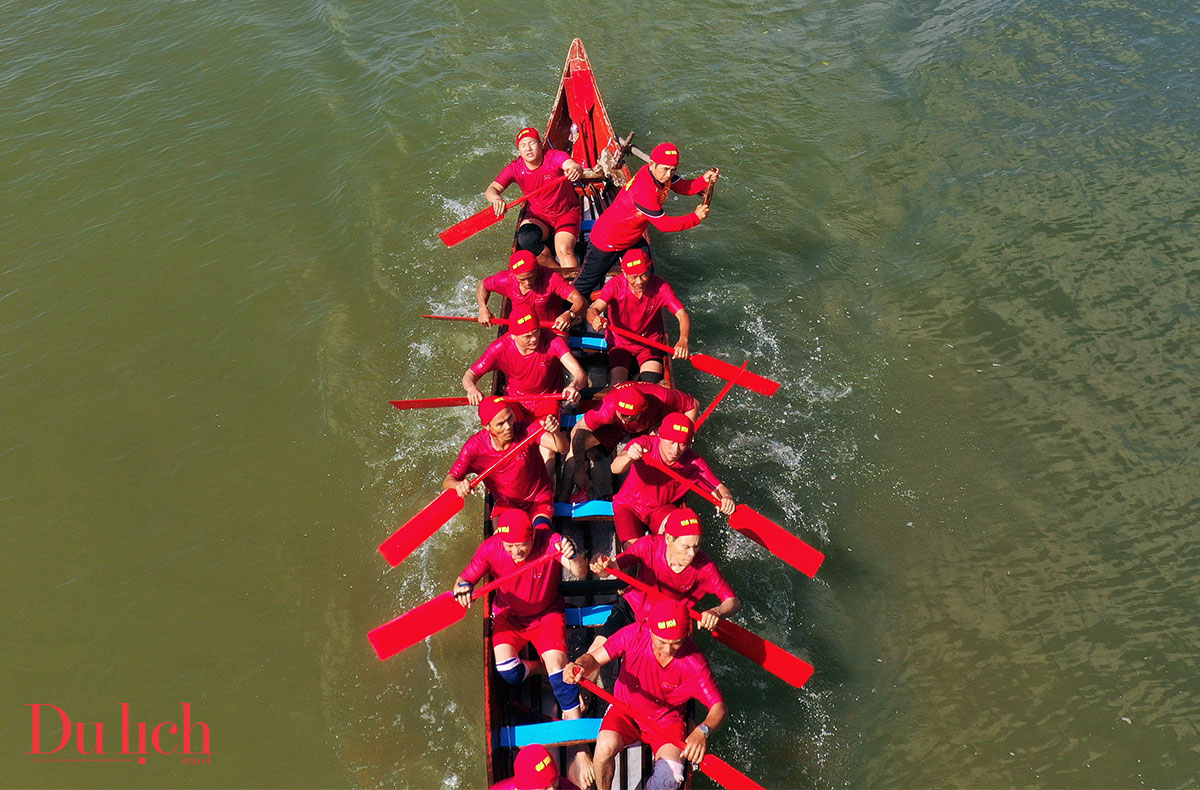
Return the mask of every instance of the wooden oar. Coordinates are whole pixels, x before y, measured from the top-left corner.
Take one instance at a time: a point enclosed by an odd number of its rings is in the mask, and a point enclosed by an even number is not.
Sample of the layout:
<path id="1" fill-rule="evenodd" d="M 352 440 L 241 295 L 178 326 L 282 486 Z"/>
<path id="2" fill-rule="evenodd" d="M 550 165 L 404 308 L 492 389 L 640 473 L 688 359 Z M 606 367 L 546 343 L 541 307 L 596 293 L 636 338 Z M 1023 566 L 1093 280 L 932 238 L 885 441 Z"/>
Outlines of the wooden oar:
<path id="1" fill-rule="evenodd" d="M 727 382 L 703 413 L 698 418 L 694 424 L 694 430 L 698 430 L 701 426 L 709 417 L 716 407 L 738 381 L 746 370 L 748 365 L 748 359 L 743 365 L 739 373 L 727 381 Z"/>
<path id="2" fill-rule="evenodd" d="M 501 221 L 504 216 L 497 216 L 494 207 L 490 206 L 448 228 L 440 233 L 439 237 L 448 247 L 452 247 L 473 235 Z M 532 197 L 544 192 L 566 180 L 568 176 L 564 174 L 549 181 L 526 195 L 507 204 L 505 210 L 506 212 L 516 206 L 527 201 Z"/>
<path id="3" fill-rule="evenodd" d="M 456 600 L 452 592 L 446 592 L 369 632 L 368 638 L 382 662 L 416 643 L 462 620 L 468 610 Z M 561 551 L 553 551 L 509 574 L 493 581 L 473 592 L 471 600 L 476 600 L 496 588 L 561 556 Z"/>
<path id="4" fill-rule="evenodd" d="M 729 518 L 730 526 L 770 551 L 784 561 L 809 577 L 814 577 L 824 559 L 825 555 L 747 505 L 739 504 Z M 701 486 L 664 465 L 654 464 L 654 468 L 662 471 L 718 507 L 720 500 Z"/>
<path id="5" fill-rule="evenodd" d="M 452 517 L 462 510 L 465 501 L 455 490 L 447 489 L 398 529 L 378 547 L 385 560 L 393 567 L 400 563 Z M 545 430 L 538 425 L 535 431 L 517 443 L 490 467 L 473 479 L 469 485 L 472 490 L 490 474 L 540 436 Z"/>
<path id="6" fill-rule="evenodd" d="M 730 790 L 764 790 L 761 786 L 711 752 L 707 752 L 697 767 L 717 783 Z M 637 722 L 641 729 L 655 735 L 660 739 L 673 745 L 682 750 L 686 748 L 685 742 L 674 737 L 664 729 L 641 716 L 633 709 L 586 678 L 580 677 L 577 682 L 600 698 L 606 701 L 618 711 Z"/>
<path id="7" fill-rule="evenodd" d="M 715 186 L 715 182 L 709 183 L 704 192 L 703 197 L 702 204 L 706 206 L 710 206 Z M 717 172 L 719 178 L 720 168 L 714 168 Z"/>
<path id="8" fill-rule="evenodd" d="M 779 383 L 755 373 L 746 370 L 739 375 L 740 368 L 730 363 L 705 354 L 693 353 L 686 360 L 699 370 L 729 381 L 730 377 L 739 376 L 738 385 L 767 396 L 772 396 L 779 388 Z M 609 321 L 606 328 L 623 337 L 670 354 L 674 352 L 674 348 L 618 327 Z"/>
<path id="9" fill-rule="evenodd" d="M 788 683 L 798 688 L 802 687 L 814 672 L 813 666 L 771 642 L 728 620 L 721 620 L 712 633 L 715 638 Z M 606 571 L 651 596 L 666 597 L 662 591 L 627 574 L 615 566 L 616 557 Z M 702 616 L 696 609 L 688 607 L 689 612 L 694 620 L 700 621 Z"/>
<path id="10" fill-rule="evenodd" d="M 465 397 L 444 397 L 435 398 L 404 400 L 392 400 L 388 402 L 396 408 L 402 410 L 462 406 L 469 405 L 469 399 Z M 522 397 L 504 397 L 500 399 L 508 403 L 528 401 L 555 400 L 564 400 L 564 396 L 560 394 L 549 394 L 545 395 L 533 395 Z"/>

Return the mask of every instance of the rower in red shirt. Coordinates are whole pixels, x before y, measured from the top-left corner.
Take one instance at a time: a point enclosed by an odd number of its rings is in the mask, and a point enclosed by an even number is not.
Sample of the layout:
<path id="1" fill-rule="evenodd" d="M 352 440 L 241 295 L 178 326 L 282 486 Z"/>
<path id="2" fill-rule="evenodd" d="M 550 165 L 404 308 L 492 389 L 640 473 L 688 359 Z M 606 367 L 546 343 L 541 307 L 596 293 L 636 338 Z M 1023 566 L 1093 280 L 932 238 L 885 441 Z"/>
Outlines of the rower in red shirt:
<path id="1" fill-rule="evenodd" d="M 518 250 L 510 256 L 509 267 L 482 280 L 477 287 L 478 322 L 488 327 L 495 318 L 486 304 L 491 293 L 498 293 L 512 301 L 514 311 L 522 307 L 528 307 L 534 311 L 541 322 L 553 322 L 555 329 L 565 331 L 586 306 L 582 296 L 556 272 L 552 272 L 538 266 L 534 254 L 526 250 Z M 564 303 L 569 303 L 569 308 L 563 311 Z"/>
<path id="2" fill-rule="evenodd" d="M 656 434 L 632 439 L 611 463 L 612 475 L 629 472 L 613 499 L 615 529 L 625 548 L 648 531 L 658 534 L 667 515 L 681 503 L 689 489 L 662 471 L 661 467 L 666 466 L 685 478 L 709 488 L 720 501 L 719 511 L 726 515 L 732 514 L 736 506 L 729 489 L 719 481 L 703 458 L 689 448 L 694 429 L 694 422 L 685 414 L 673 413 L 664 418 Z"/>
<path id="3" fill-rule="evenodd" d="M 578 686 L 562 682 L 562 670 L 566 663 L 565 601 L 557 588 L 562 575 L 552 563 L 528 572 L 499 587 L 493 600 L 493 636 L 495 665 L 498 673 L 508 684 L 517 685 L 544 666 L 564 719 L 580 718 L 581 711 Z M 588 572 L 583 558 L 578 556 L 571 540 L 546 527 L 535 528 L 526 512 L 520 509 L 493 508 L 494 534 L 483 542 L 456 581 L 452 592 L 463 607 L 470 607 L 473 587 L 487 574 L 496 579 L 509 575 L 526 563 L 561 549 L 560 564 L 576 578 L 582 578 Z M 524 661 L 519 656 L 520 649 L 532 642 L 542 661 Z"/>
<path id="4" fill-rule="evenodd" d="M 532 514 L 535 522 L 550 523 L 553 515 L 553 492 L 549 476 L 540 451 L 547 451 L 551 454 L 566 452 L 568 444 L 566 437 L 559 429 L 558 416 L 550 414 L 542 418 L 541 426 L 546 432 L 536 441 L 485 478 L 484 484 L 498 506 L 522 509 Z M 467 475 L 473 472 L 477 474 L 489 468 L 506 454 L 512 445 L 538 429 L 536 425 L 518 421 L 513 409 L 501 397 L 489 397 L 479 404 L 480 419 L 484 428 L 467 440 L 443 482 L 444 489 L 456 490 L 464 499 L 471 490 Z"/>
<path id="5" fill-rule="evenodd" d="M 553 179 L 565 174 L 568 178 L 558 185 L 530 198 L 517 234 L 517 247 L 535 254 L 543 265 L 554 268 L 554 259 L 544 245 L 552 233 L 559 267 L 571 277 L 578 272 L 579 263 L 574 250 L 581 226 L 581 203 L 572 183 L 584 177 L 582 167 L 564 152 L 546 148 L 535 128 L 523 128 L 516 135 L 516 144 L 519 156 L 505 167 L 485 191 L 485 197 L 494 206 L 497 216 L 503 217 L 507 204 L 501 194 L 515 181 L 524 194 L 529 194 Z"/>
<path id="6" fill-rule="evenodd" d="M 550 753 L 544 745 L 534 743 L 521 748 L 514 761 L 514 777 L 492 785 L 489 790 L 579 790 L 579 786 L 568 778 L 560 776 L 557 765 Z"/>
<path id="7" fill-rule="evenodd" d="M 481 356 L 464 374 L 462 382 L 471 404 L 479 404 L 484 397 L 477 385 L 479 378 L 491 371 L 499 371 L 507 377 L 506 391 L 509 397 L 519 398 L 523 395 L 539 395 L 556 393 L 562 385 L 563 367 L 571 374 L 572 382 L 560 391 L 568 403 L 578 403 L 587 376 L 563 339 L 542 330 L 535 312 L 525 305 L 509 314 L 509 332 L 490 344 Z M 560 402 L 531 400 L 518 403 L 535 416 L 559 413 Z M 553 477 L 554 454 L 543 448 L 542 455 L 549 473 Z"/>
<path id="8" fill-rule="evenodd" d="M 715 167 L 695 179 L 683 180 L 676 175 L 679 159 L 678 149 L 673 143 L 662 143 L 652 150 L 650 163 L 641 168 L 597 220 L 589 237 L 589 245 L 575 286 L 586 299 L 600 286 L 605 276 L 624 251 L 636 246 L 647 247 L 644 234 L 650 223 L 663 232 L 684 230 L 695 226 L 708 216 L 710 207 L 702 204 L 691 214 L 672 216 L 666 214 L 663 207 L 670 191 L 687 195 L 698 194 L 717 181 L 719 174 Z"/>
<path id="9" fill-rule="evenodd" d="M 689 355 L 690 316 L 668 282 L 661 277 L 650 272 L 650 261 L 645 249 L 634 248 L 625 252 L 621 258 L 623 277 L 610 278 L 587 310 L 587 320 L 598 331 L 604 331 L 609 324 L 663 344 L 668 341 L 662 315 L 663 308 L 671 312 L 679 322 L 679 338 L 674 347 L 674 358 L 686 359 Z M 607 333 L 610 383 L 623 383 L 636 368 L 641 380 L 656 383 L 663 379 L 663 352 L 611 332 Z"/>
<path id="10" fill-rule="evenodd" d="M 665 416 L 673 412 L 681 412 L 694 421 L 699 413 L 699 403 L 695 398 L 679 390 L 647 382 L 624 382 L 607 393 L 599 406 L 588 411 L 581 416 L 571 433 L 571 449 L 565 461 L 574 461 L 574 479 L 577 490 L 585 493 L 590 486 L 588 470 L 593 448 L 603 447 L 610 455 L 626 437 L 637 437 L 657 429 Z"/>
<path id="11" fill-rule="evenodd" d="M 593 648 L 565 667 L 564 680 L 575 683 L 580 675 L 592 677 L 600 667 L 618 658 L 622 661 L 613 696 L 633 709 L 638 717 L 658 726 L 686 744 L 683 750 L 652 732 L 643 730 L 636 720 L 613 707 L 603 718 L 593 760 L 598 790 L 611 790 L 615 755 L 628 745 L 641 741 L 648 743 L 655 758 L 653 774 L 646 784 L 646 790 L 674 790 L 684 782 L 684 760 L 697 764 L 707 752 L 708 736 L 725 721 L 728 710 L 706 659 L 688 635 L 691 621 L 683 602 L 661 598 L 652 605 L 647 623 L 635 623 L 616 632 L 603 646 Z M 694 698 L 708 709 L 705 719 L 685 739 L 685 713 L 686 703 Z"/>
<path id="12" fill-rule="evenodd" d="M 625 551 L 614 559 L 602 554 L 595 557 L 590 566 L 592 571 L 601 577 L 609 567 L 615 567 L 626 571 L 640 565 L 636 575 L 643 582 L 658 589 L 663 595 L 697 607 L 708 594 L 714 595 L 720 604 L 701 612 L 700 628 L 711 630 L 723 619 L 733 615 L 740 609 L 740 603 L 734 591 L 705 552 L 700 549 L 702 530 L 699 517 L 694 510 L 683 506 L 672 511 L 666 518 L 661 535 L 646 535 L 635 542 Z M 634 622 L 646 622 L 654 599 L 637 589 L 630 586 L 617 601 L 604 625 L 597 629 L 592 648 L 600 646 L 617 631 Z"/>

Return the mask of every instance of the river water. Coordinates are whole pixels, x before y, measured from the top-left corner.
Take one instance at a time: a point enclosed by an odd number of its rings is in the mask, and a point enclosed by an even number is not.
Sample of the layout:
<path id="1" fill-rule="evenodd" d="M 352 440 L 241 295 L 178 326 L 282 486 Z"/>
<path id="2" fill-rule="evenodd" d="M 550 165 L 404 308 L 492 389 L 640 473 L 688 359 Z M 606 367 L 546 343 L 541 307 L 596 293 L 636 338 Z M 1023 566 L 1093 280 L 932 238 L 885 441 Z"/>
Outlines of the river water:
<path id="1" fill-rule="evenodd" d="M 1200 766 L 1198 407 L 1200 16 L 1188 4 L 1081 0 L 835 0 L 829 3 L 666 2 L 637 11 L 622 3 L 227 2 L 4 3 L 0 73 L 0 264 L 0 502 L 6 571 L 0 782 L 7 787 L 481 787 L 483 780 L 479 622 L 470 621 L 382 665 L 364 640 L 367 630 L 446 588 L 480 536 L 478 501 L 400 569 L 387 571 L 374 545 L 429 499 L 472 424 L 460 411 L 396 413 L 387 399 L 457 394 L 460 373 L 487 342 L 480 331 L 418 321 L 419 312 L 468 309 L 477 279 L 502 265 L 508 224 L 447 250 L 434 234 L 481 206 L 481 190 L 513 153 L 511 134 L 523 124 L 543 126 L 571 37 L 583 37 L 614 124 L 646 142 L 677 141 L 686 173 L 722 166 L 712 217 L 697 229 L 656 239 L 663 270 L 692 310 L 695 349 L 751 366 L 785 383 L 772 400 L 739 389 L 722 404 L 698 444 L 739 497 L 829 553 L 813 582 L 741 539 L 713 529 L 707 544 L 747 603 L 741 622 L 816 664 L 813 681 L 796 691 L 729 652 L 709 651 L 733 713 L 713 749 L 768 787 L 1195 787 Z M 122 702 L 137 722 L 179 721 L 183 701 L 211 729 L 212 762 L 196 766 L 152 751 L 146 762 L 35 762 L 29 704 L 55 705 L 74 722 L 104 722 L 106 756 L 118 751 Z M 679 383 L 707 402 L 720 382 L 683 368 Z M 50 757 L 84 759 L 73 743 Z"/>

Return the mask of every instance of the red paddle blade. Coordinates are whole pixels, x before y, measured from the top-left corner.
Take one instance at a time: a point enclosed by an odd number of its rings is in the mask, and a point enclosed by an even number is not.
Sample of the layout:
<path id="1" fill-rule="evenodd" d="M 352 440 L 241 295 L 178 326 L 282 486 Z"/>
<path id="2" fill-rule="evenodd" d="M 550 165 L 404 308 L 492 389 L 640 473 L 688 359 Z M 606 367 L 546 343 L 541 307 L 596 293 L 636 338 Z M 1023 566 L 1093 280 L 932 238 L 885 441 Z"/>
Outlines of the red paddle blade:
<path id="1" fill-rule="evenodd" d="M 718 757 L 710 753 L 701 760 L 699 766 L 701 771 L 718 783 L 729 790 L 765 790 L 760 785 Z"/>
<path id="2" fill-rule="evenodd" d="M 382 662 L 431 635 L 463 619 L 467 610 L 458 603 L 449 591 L 368 632 L 368 638 Z"/>
<path id="3" fill-rule="evenodd" d="M 408 400 L 394 400 L 388 402 L 399 410 L 460 406 L 468 405 L 469 401 L 467 397 L 446 397 L 444 398 L 414 399 Z"/>
<path id="4" fill-rule="evenodd" d="M 825 557 L 823 553 L 809 545 L 774 522 L 766 518 L 749 506 L 738 505 L 729 520 L 731 527 L 770 551 L 778 557 L 809 577 L 814 577 Z"/>
<path id="5" fill-rule="evenodd" d="M 491 206 L 463 220 L 440 233 L 439 237 L 447 247 L 451 247 L 463 241 L 473 235 L 501 221 L 504 217 L 498 217 Z"/>
<path id="6" fill-rule="evenodd" d="M 463 509 L 464 501 L 454 490 L 446 490 L 427 506 L 411 518 L 378 547 L 388 564 L 394 567 L 400 563 L 451 518 Z"/>
<path id="7" fill-rule="evenodd" d="M 737 385 L 767 396 L 772 396 L 779 388 L 779 383 L 730 363 L 702 353 L 691 354 L 688 360 L 697 369 L 726 380 L 731 380 L 737 376 Z"/>
<path id="8" fill-rule="evenodd" d="M 797 688 L 801 688 L 814 672 L 813 666 L 771 642 L 729 621 L 722 621 L 712 634 L 715 638 L 760 665 L 768 671 Z"/>

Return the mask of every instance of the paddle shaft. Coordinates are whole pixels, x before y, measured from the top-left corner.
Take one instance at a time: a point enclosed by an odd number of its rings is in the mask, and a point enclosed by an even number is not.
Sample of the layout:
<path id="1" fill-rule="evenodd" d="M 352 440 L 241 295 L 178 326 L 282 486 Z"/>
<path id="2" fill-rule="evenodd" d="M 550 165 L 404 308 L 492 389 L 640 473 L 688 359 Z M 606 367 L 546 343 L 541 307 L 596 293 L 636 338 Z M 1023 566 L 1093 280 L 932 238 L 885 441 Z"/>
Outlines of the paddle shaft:
<path id="1" fill-rule="evenodd" d="M 418 317 L 436 320 L 455 321 L 464 321 L 478 323 L 478 319 L 474 317 L 464 316 L 424 315 Z M 555 329 L 553 322 L 544 321 L 539 323 L 541 328 L 549 329 L 565 337 L 568 333 Z M 509 326 L 509 319 L 501 318 L 492 318 L 491 323 L 503 326 Z"/>
<path id="2" fill-rule="evenodd" d="M 724 386 L 703 413 L 699 416 L 694 425 L 694 429 L 698 430 L 711 414 L 724 397 L 729 393 L 742 374 L 739 374 L 728 380 Z M 744 373 L 748 366 L 748 359 L 743 365 L 741 369 Z"/>
<path id="3" fill-rule="evenodd" d="M 457 223 L 439 234 L 439 238 L 448 246 L 453 246 L 481 231 L 501 221 L 504 215 L 496 215 L 494 207 L 490 206 Z M 558 185 L 568 178 L 563 174 L 551 180 L 524 196 L 506 204 L 505 213 L 510 209 L 527 201 L 531 198 Z"/>
<path id="4" fill-rule="evenodd" d="M 713 637 L 797 688 L 801 687 L 813 675 L 813 666 L 767 640 L 736 624 L 722 619 L 712 632 Z M 668 597 L 660 590 L 622 571 L 619 567 L 615 567 L 618 556 L 606 571 L 650 596 Z M 694 621 L 702 621 L 702 614 L 689 606 L 688 610 Z"/>
<path id="5" fill-rule="evenodd" d="M 483 480 L 500 466 L 516 455 L 522 449 L 541 436 L 545 429 L 539 425 L 534 432 L 533 432 L 507 451 L 504 455 L 491 466 L 474 478 L 469 485 L 472 490 Z"/>
<path id="6" fill-rule="evenodd" d="M 693 353 L 686 360 L 699 370 L 727 380 L 734 375 L 739 377 L 738 385 L 770 397 L 779 389 L 779 383 L 715 357 L 700 353 Z M 618 335 L 669 354 L 674 354 L 674 348 L 613 325 L 610 320 L 606 328 Z M 745 371 L 739 376 L 738 370 Z"/>
<path id="7" fill-rule="evenodd" d="M 730 790 L 764 790 L 761 786 L 709 751 L 699 763 L 699 769 L 715 781 Z M 687 747 L 685 742 L 673 737 L 670 733 L 648 721 L 627 705 L 591 681 L 580 676 L 578 683 L 608 703 L 618 711 L 637 722 L 640 728 L 655 735 L 660 739 L 675 746 L 682 751 Z"/>
<path id="8" fill-rule="evenodd" d="M 402 410 L 445 407 L 469 405 L 469 399 L 465 397 L 446 397 L 444 398 L 437 398 L 406 400 L 393 400 L 388 402 L 396 408 Z M 558 400 L 564 400 L 563 394 L 550 394 L 546 395 L 533 395 L 521 398 L 511 397 L 504 397 L 500 399 L 507 403 L 513 403 L 523 401 Z"/>

